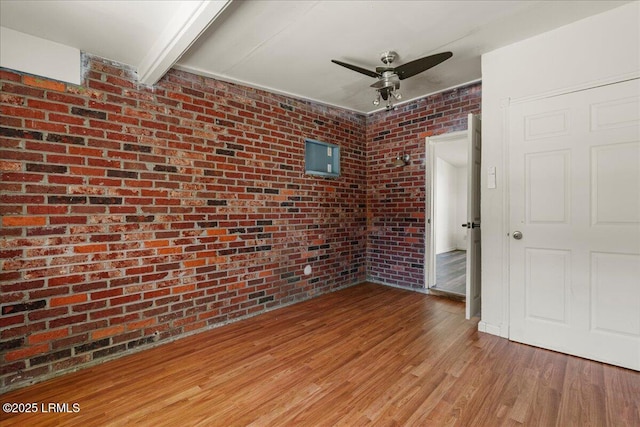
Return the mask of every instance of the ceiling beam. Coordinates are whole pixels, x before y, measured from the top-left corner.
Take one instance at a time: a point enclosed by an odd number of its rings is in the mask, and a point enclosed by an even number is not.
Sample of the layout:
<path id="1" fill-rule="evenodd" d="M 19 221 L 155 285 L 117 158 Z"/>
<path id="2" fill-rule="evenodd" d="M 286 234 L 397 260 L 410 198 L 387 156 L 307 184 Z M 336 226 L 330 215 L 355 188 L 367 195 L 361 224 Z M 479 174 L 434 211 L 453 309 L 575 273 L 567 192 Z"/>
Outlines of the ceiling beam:
<path id="1" fill-rule="evenodd" d="M 200 0 L 182 2 L 175 15 L 165 28 L 138 67 L 139 82 L 148 85 L 154 85 L 180 58 L 187 50 L 233 0 Z"/>

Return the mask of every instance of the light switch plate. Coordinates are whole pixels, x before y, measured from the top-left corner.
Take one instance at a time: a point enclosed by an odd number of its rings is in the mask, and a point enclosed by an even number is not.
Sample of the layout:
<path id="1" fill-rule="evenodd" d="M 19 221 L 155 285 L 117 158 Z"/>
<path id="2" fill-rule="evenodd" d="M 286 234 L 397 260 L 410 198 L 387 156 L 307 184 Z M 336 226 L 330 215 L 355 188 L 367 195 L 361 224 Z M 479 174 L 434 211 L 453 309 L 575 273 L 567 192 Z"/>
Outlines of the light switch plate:
<path id="1" fill-rule="evenodd" d="M 487 183 L 487 188 L 490 189 L 494 189 L 497 187 L 496 176 L 496 167 L 492 167 L 494 166 L 488 168 Z"/>

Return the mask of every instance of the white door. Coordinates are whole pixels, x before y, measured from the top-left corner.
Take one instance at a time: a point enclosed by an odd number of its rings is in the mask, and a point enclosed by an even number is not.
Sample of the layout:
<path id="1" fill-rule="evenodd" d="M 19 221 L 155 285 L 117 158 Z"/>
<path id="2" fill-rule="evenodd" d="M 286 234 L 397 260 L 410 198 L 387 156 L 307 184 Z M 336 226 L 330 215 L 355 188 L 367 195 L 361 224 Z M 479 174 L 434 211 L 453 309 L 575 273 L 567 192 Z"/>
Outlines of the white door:
<path id="1" fill-rule="evenodd" d="M 514 105 L 510 107 L 509 127 L 510 191 L 510 339 L 640 371 L 640 79 L 620 83 Z"/>
<path id="2" fill-rule="evenodd" d="M 466 319 L 480 314 L 480 303 L 481 297 L 480 279 L 481 275 L 480 212 L 481 144 L 481 121 L 479 116 L 468 114 L 468 164 L 467 207 L 467 253 L 466 276 Z"/>

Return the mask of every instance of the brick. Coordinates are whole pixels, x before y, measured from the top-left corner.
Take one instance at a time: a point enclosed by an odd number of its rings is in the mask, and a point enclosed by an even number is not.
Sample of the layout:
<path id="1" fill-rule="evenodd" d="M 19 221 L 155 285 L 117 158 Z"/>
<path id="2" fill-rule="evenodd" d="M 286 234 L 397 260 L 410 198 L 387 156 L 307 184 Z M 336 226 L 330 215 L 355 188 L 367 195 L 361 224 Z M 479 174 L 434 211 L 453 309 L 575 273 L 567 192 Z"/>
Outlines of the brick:
<path id="1" fill-rule="evenodd" d="M 93 244 L 89 245 L 83 245 L 74 247 L 74 252 L 83 254 L 84 253 L 106 252 L 107 250 L 107 245 L 105 244 Z"/>
<path id="2" fill-rule="evenodd" d="M 120 296 L 123 292 L 122 288 L 113 288 L 115 289 L 111 289 L 103 291 L 93 292 L 90 294 L 91 298 L 91 300 L 98 300 L 115 296 Z"/>
<path id="3" fill-rule="evenodd" d="M 195 289 L 195 285 L 193 284 L 189 285 L 175 286 L 172 288 L 172 293 L 175 294 L 183 293 L 192 291 Z"/>
<path id="4" fill-rule="evenodd" d="M 22 163 L 18 161 L 0 161 L 0 170 L 7 171 L 17 171 L 21 170 L 22 166 Z"/>
<path id="5" fill-rule="evenodd" d="M 112 298 L 110 301 L 111 305 L 114 306 L 121 305 L 140 300 L 142 295 L 138 294 L 134 294 L 132 295 L 124 296 L 116 298 Z"/>
<path id="6" fill-rule="evenodd" d="M 80 324 L 86 321 L 88 315 L 84 314 L 80 314 L 76 315 L 70 316 L 54 319 L 49 321 L 49 328 L 55 328 L 63 326 L 67 326 L 75 324 Z"/>
<path id="7" fill-rule="evenodd" d="M 66 85 L 61 82 L 44 79 L 39 78 L 26 75 L 23 75 L 22 82 L 26 85 L 32 86 L 49 90 L 52 90 L 60 92 L 64 92 L 66 89 Z"/>
<path id="8" fill-rule="evenodd" d="M 60 103 L 56 103 L 39 100 L 33 99 L 29 99 L 26 104 L 31 108 L 49 111 L 61 113 L 66 113 L 69 111 L 69 107 L 67 105 Z"/>
<path id="9" fill-rule="evenodd" d="M 13 349 L 22 347 L 24 343 L 24 338 L 16 338 L 18 339 L 14 339 L 5 341 L 0 341 L 0 350 L 1 352 L 5 352 Z"/>
<path id="10" fill-rule="evenodd" d="M 94 341 L 78 346 L 74 347 L 75 354 L 78 354 L 86 352 L 91 351 L 104 347 L 108 346 L 110 344 L 110 340 L 107 338 L 95 341 Z"/>
<path id="11" fill-rule="evenodd" d="M 47 204 L 83 204 L 87 202 L 87 198 L 84 196 L 47 196 Z"/>
<path id="12" fill-rule="evenodd" d="M 40 365 L 45 363 L 49 363 L 57 360 L 67 358 L 71 356 L 71 349 L 65 349 L 50 353 L 40 356 L 29 359 L 30 366 L 35 366 Z"/>
<path id="13" fill-rule="evenodd" d="M 108 326 L 108 322 L 105 318 L 101 320 L 86 322 L 86 321 L 72 326 L 71 331 L 72 334 L 85 333 L 89 331 L 100 329 Z M 88 339 L 88 334 L 85 334 L 85 339 L 81 342 L 86 342 Z"/>
<path id="14" fill-rule="evenodd" d="M 24 95 L 36 98 L 43 98 L 44 96 L 45 90 L 37 88 L 22 85 L 18 85 L 9 83 L 3 83 L 2 88 L 3 92 Z"/>
<path id="15" fill-rule="evenodd" d="M 78 224 L 87 224 L 87 216 L 81 216 L 67 215 L 65 216 L 53 216 L 49 217 L 49 220 L 52 225 L 60 225 L 65 224 L 63 225 Z M 56 207 L 53 207 L 50 209 L 52 214 L 56 214 Z M 64 208 L 68 211 L 68 208 Z M 71 213 L 74 213 L 73 209 Z"/>
<path id="16" fill-rule="evenodd" d="M 106 112 L 77 107 L 72 107 L 71 110 L 71 114 L 77 115 L 80 116 L 87 117 L 104 120 L 107 116 Z"/>
<path id="17" fill-rule="evenodd" d="M 46 140 L 52 142 L 58 142 L 66 144 L 86 145 L 86 139 L 85 137 L 65 135 L 50 133 L 47 136 Z"/>
<path id="18" fill-rule="evenodd" d="M 65 114 L 49 113 L 48 115 L 49 121 L 75 125 L 82 125 L 84 122 L 84 118 L 80 117 L 72 116 Z"/>
<path id="19" fill-rule="evenodd" d="M 25 119 L 24 122 L 24 126 L 25 128 L 37 130 L 47 132 L 58 132 L 58 133 L 66 131 L 66 125 L 58 123 L 54 123 L 50 121 L 40 121 Z"/>
<path id="20" fill-rule="evenodd" d="M 71 95 L 63 93 L 53 92 L 47 92 L 46 97 L 48 100 L 70 104 L 83 106 L 86 105 L 87 100 L 85 98 Z"/>
<path id="21" fill-rule="evenodd" d="M 42 132 L 31 131 L 19 129 L 15 129 L 3 127 L 0 127 L 0 136 L 3 136 L 13 138 L 27 139 L 38 140 L 42 140 L 43 136 Z"/>
<path id="22" fill-rule="evenodd" d="M 68 314 L 68 307 L 58 307 L 60 308 L 53 309 L 39 310 L 31 312 L 27 315 L 30 321 L 34 321 L 57 317 L 62 316 Z"/>
<path id="23" fill-rule="evenodd" d="M 2 316 L 6 315 L 20 312 L 36 310 L 40 309 L 46 306 L 46 300 L 35 300 L 37 301 L 32 301 L 21 303 L 6 305 L 2 306 Z"/>
<path id="24" fill-rule="evenodd" d="M 77 294 L 63 297 L 59 297 L 51 298 L 50 303 L 50 307 L 54 307 L 71 305 L 87 301 L 87 294 Z"/>
<path id="25" fill-rule="evenodd" d="M 114 205 L 122 204 L 123 197 L 89 197 L 89 203 L 92 204 Z"/>
<path id="26" fill-rule="evenodd" d="M 169 246 L 169 241 L 165 239 L 161 239 L 163 240 L 148 241 L 144 242 L 144 246 L 146 247 L 153 248 L 158 247 Z"/>
<path id="27" fill-rule="evenodd" d="M 45 164 L 41 164 L 27 163 L 26 165 L 27 171 L 32 172 L 56 173 L 66 173 L 68 169 L 67 166 L 62 166 Z"/>
<path id="28" fill-rule="evenodd" d="M 48 279 L 48 286 L 59 286 L 68 285 L 72 284 L 79 283 L 85 280 L 85 276 L 82 274 L 75 275 L 60 277 L 52 277 Z"/>
<path id="29" fill-rule="evenodd" d="M 131 331 L 136 330 L 143 329 L 153 325 L 157 322 L 154 318 L 150 318 L 137 321 L 135 321 L 127 322 L 126 329 Z"/>
<path id="30" fill-rule="evenodd" d="M 0 317 L 0 327 L 5 328 L 9 326 L 16 325 L 20 325 L 20 324 L 24 323 L 24 314 L 18 314 L 14 316 L 4 316 Z"/>
<path id="31" fill-rule="evenodd" d="M 41 344 L 36 346 L 32 346 L 16 350 L 10 351 L 5 354 L 5 360 L 9 362 L 28 358 L 37 354 L 43 353 L 49 350 L 49 344 Z"/>
<path id="32" fill-rule="evenodd" d="M 19 82 L 21 79 L 21 75 L 17 73 L 11 71 L 7 69 L 0 69 L 0 80 L 6 80 L 10 81 Z"/>
<path id="33" fill-rule="evenodd" d="M 56 339 L 63 338 L 69 335 L 69 331 L 65 328 L 66 329 L 61 329 L 49 331 L 33 334 L 28 337 L 28 341 L 30 345 L 46 342 L 52 341 Z"/>
<path id="34" fill-rule="evenodd" d="M 94 331 L 91 334 L 91 339 L 96 340 L 102 339 L 102 338 L 115 335 L 122 333 L 125 329 L 124 325 L 117 325 L 119 326 L 114 326 L 107 328 Z"/>
<path id="35" fill-rule="evenodd" d="M 6 216 L 2 218 L 2 227 L 35 227 L 45 225 L 47 222 L 47 218 L 42 216 L 25 216 L 21 217 L 11 216 Z"/>
<path id="36" fill-rule="evenodd" d="M 0 93 L 0 103 L 6 104 L 19 105 L 23 105 L 25 100 L 26 99 L 22 96 L 14 95 L 4 93 Z"/>

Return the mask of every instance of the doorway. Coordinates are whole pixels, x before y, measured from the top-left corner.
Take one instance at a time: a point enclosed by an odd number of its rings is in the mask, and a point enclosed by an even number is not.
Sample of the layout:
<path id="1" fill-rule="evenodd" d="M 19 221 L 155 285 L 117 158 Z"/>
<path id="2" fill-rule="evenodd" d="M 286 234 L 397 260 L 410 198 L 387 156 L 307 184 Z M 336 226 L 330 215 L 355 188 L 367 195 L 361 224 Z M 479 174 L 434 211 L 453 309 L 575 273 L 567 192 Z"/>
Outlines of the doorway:
<path id="1" fill-rule="evenodd" d="M 458 135 L 450 135 L 454 138 L 436 142 L 433 146 L 433 197 L 434 205 L 432 221 L 435 245 L 435 282 L 431 284 L 430 289 L 462 297 L 466 295 L 466 266 L 467 262 L 466 243 L 466 229 L 460 225 L 467 222 L 467 188 L 468 158 L 467 135 L 466 131 Z"/>
<path id="2" fill-rule="evenodd" d="M 428 293 L 437 293 L 465 300 L 467 318 L 480 314 L 480 283 L 480 175 L 481 125 L 479 116 L 468 115 L 468 130 L 427 138 L 428 161 L 426 178 L 427 202 L 426 210 L 429 214 L 426 230 L 425 267 L 425 282 Z"/>

